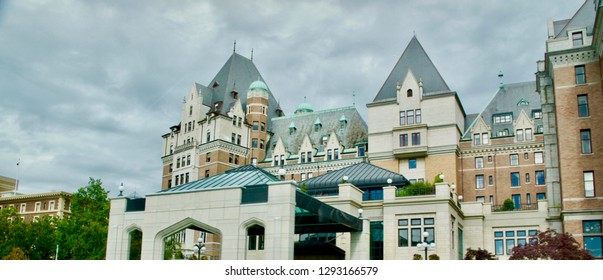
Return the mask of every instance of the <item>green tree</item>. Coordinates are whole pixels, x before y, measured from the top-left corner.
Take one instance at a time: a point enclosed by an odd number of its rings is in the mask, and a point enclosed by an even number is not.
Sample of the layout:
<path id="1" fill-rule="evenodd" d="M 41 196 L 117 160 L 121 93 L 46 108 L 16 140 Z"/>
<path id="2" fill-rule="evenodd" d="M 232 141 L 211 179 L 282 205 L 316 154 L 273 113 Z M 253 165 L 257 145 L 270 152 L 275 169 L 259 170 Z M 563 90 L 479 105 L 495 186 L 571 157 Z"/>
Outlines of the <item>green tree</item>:
<path id="1" fill-rule="evenodd" d="M 108 198 L 109 191 L 105 190 L 100 179 L 90 178 L 88 185 L 80 188 L 71 196 L 71 216 L 62 220 L 58 227 L 59 259 L 94 260 L 98 260 L 105 259 L 110 202 Z"/>
<path id="2" fill-rule="evenodd" d="M 503 205 L 501 209 L 501 211 L 513 211 L 515 208 L 513 201 L 509 198 L 507 198 L 503 203 Z"/>
<path id="3" fill-rule="evenodd" d="M 0 256 L 4 257 L 8 255 L 12 252 L 14 247 L 19 247 L 18 241 L 23 239 L 24 227 L 23 222 L 16 211 L 13 207 L 9 207 L 0 210 Z"/>
<path id="4" fill-rule="evenodd" d="M 22 249 L 18 247 L 13 247 L 10 253 L 2 258 L 2 260 L 28 260 L 28 257 L 27 257 Z"/>

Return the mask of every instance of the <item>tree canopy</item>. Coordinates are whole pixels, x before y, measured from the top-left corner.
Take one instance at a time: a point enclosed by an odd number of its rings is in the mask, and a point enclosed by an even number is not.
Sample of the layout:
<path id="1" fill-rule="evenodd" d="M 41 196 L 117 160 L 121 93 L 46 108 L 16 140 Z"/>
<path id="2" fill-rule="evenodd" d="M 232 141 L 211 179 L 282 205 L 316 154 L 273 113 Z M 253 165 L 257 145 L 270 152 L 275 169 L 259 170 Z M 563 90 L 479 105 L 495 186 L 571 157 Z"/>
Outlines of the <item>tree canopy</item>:
<path id="1" fill-rule="evenodd" d="M 575 240 L 569 233 L 557 233 L 554 229 L 550 229 L 538 233 L 537 238 L 528 244 L 517 246 L 512 249 L 512 254 L 509 260 L 591 260 L 595 258 L 587 251 L 580 247 L 580 243 Z"/>
<path id="2" fill-rule="evenodd" d="M 476 249 L 468 248 L 464 258 L 464 260 L 497 260 L 497 259 L 494 254 L 490 252 L 485 249 L 478 248 L 476 251 Z"/>
<path id="3" fill-rule="evenodd" d="M 13 207 L 0 210 L 0 258 L 11 259 L 49 260 L 56 258 L 57 250 L 59 259 L 74 259 L 78 260 L 105 259 L 108 228 L 109 206 L 108 191 L 103 189 L 101 180 L 90 178 L 88 185 L 79 189 L 71 198 L 71 215 L 62 219 L 57 217 L 43 217 L 32 223 L 25 223 Z"/>

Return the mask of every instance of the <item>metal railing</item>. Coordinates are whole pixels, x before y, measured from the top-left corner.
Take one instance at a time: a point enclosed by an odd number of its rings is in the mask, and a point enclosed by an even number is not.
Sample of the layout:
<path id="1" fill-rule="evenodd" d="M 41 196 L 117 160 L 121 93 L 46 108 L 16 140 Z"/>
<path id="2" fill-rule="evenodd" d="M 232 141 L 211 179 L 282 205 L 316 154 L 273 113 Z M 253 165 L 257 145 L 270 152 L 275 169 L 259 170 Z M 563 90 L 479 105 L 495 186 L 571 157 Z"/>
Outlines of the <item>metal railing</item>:
<path id="1" fill-rule="evenodd" d="M 538 210 L 538 203 L 534 203 L 530 204 L 521 204 L 518 206 L 516 206 L 512 209 L 505 209 L 504 205 L 492 205 L 492 212 L 496 212 L 519 211 L 534 210 Z"/>

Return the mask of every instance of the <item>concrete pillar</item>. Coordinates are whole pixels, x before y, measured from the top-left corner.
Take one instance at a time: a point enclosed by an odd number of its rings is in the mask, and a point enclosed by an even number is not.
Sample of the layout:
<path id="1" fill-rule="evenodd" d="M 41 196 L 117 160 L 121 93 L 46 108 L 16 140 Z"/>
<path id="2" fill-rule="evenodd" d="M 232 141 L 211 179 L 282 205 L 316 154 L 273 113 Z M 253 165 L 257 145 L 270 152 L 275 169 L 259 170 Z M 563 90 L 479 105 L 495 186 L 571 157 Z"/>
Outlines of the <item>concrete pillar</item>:
<path id="1" fill-rule="evenodd" d="M 350 243 L 351 247 L 350 254 L 350 260 L 370 260 L 370 220 L 365 218 L 362 219 L 363 227 L 361 232 L 352 232 L 351 234 Z"/>

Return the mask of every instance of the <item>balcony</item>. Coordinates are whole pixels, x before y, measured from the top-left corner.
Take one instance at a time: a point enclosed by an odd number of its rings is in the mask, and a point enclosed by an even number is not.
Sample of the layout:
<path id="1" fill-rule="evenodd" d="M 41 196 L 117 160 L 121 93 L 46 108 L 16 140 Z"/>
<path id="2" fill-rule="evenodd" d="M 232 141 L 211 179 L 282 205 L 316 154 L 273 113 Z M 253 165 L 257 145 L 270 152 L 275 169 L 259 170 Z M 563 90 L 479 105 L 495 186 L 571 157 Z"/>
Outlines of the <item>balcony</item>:
<path id="1" fill-rule="evenodd" d="M 504 205 L 492 205 L 492 212 L 506 212 L 519 211 L 534 210 L 538 210 L 538 203 L 534 203 L 530 204 L 522 204 L 518 206 L 515 206 L 514 209 L 505 209 Z"/>
<path id="2" fill-rule="evenodd" d="M 398 159 L 410 158 L 423 157 L 427 156 L 428 149 L 427 146 L 409 146 L 405 147 L 393 148 L 393 155 Z"/>
<path id="3" fill-rule="evenodd" d="M 177 146 L 174 151 L 174 154 L 191 149 L 192 148 L 196 145 L 196 141 L 193 141 L 186 143 L 182 145 Z"/>

